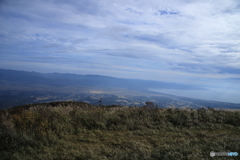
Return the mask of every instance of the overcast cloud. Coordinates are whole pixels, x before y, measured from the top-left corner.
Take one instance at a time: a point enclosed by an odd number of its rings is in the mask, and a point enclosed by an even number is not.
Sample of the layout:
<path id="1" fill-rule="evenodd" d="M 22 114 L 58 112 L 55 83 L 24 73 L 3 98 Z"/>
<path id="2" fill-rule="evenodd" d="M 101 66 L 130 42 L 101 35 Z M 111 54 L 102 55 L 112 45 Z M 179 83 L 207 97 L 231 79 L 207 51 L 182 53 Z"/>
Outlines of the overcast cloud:
<path id="1" fill-rule="evenodd" d="M 239 0 L 220 0 L 216 1 L 210 0 L 178 0 L 159 1 L 153 0 L 144 1 L 130 0 L 50 0 L 46 1 L 40 0 L 2 0 L 0 4 L 0 68 L 16 69 L 45 72 L 64 72 L 82 74 L 96 74 L 127 78 L 148 79 L 209 86 L 231 87 L 240 90 L 240 4 Z"/>

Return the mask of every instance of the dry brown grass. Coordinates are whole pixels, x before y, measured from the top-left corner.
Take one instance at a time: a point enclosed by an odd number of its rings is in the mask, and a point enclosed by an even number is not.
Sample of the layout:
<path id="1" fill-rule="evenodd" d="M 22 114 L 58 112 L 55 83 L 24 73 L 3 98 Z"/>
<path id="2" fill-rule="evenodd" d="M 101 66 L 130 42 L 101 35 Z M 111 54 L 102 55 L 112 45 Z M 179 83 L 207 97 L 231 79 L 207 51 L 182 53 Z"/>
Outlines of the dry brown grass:
<path id="1" fill-rule="evenodd" d="M 48 103 L 31 105 L 7 110 L 0 112 L 0 152 L 2 159 L 103 159 L 163 159 L 167 160 L 174 159 L 201 159 L 212 159 L 209 155 L 210 151 L 227 152 L 227 151 L 240 152 L 240 138 L 239 134 L 240 128 L 240 112 L 208 109 L 163 109 L 139 107 L 101 106 L 103 107 L 93 106 L 85 103 L 69 102 L 56 102 L 52 103 Z"/>

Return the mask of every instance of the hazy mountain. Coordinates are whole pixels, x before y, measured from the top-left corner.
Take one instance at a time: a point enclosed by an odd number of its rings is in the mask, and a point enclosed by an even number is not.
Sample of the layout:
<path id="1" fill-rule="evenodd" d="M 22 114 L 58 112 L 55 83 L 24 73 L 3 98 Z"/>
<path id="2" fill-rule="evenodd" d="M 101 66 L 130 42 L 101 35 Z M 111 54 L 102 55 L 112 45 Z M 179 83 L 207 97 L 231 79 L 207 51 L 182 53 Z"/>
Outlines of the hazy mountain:
<path id="1" fill-rule="evenodd" d="M 51 73 L 44 74 L 44 73 L 31 72 L 11 70 L 0 69 L 0 109 L 5 108 L 10 108 L 15 106 L 28 104 L 31 103 L 39 103 L 55 101 L 67 101 L 69 100 L 86 102 L 92 104 L 98 103 L 99 99 L 103 98 L 102 104 L 105 105 L 138 106 L 143 106 L 148 101 L 152 102 L 159 107 L 163 108 L 168 107 L 184 107 L 199 108 L 204 107 L 223 108 L 236 109 L 240 108 L 240 104 L 218 102 L 175 96 L 147 90 L 150 88 L 169 89 L 176 89 L 189 90 L 193 89 L 197 90 L 201 90 L 205 89 L 196 86 L 173 83 L 134 79 L 124 79 L 105 76 L 97 75 L 79 75 L 73 74 Z"/>
<path id="2" fill-rule="evenodd" d="M 14 82 L 15 83 L 27 85 L 38 84 L 56 86 L 80 86 L 103 87 L 120 87 L 137 90 L 147 90 L 148 88 L 165 89 L 187 89 L 185 90 L 192 89 L 204 89 L 197 86 L 180 84 L 155 81 L 150 80 L 128 79 L 117 78 L 105 76 L 97 75 L 79 75 L 73 74 L 51 73 L 46 73 L 48 74 L 34 72 L 20 71 L 12 70 L 0 69 L 0 81 Z"/>

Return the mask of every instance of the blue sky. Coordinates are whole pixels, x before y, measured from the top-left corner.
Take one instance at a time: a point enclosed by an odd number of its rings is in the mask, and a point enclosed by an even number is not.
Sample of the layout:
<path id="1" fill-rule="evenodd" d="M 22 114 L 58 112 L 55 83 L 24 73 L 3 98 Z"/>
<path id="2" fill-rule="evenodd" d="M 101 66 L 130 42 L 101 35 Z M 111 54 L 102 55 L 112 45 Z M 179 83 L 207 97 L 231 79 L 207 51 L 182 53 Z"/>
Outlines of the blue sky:
<path id="1" fill-rule="evenodd" d="M 0 5 L 0 68 L 45 72 L 52 72 L 105 75 L 124 78 L 150 79 L 154 80 L 199 85 L 209 87 L 220 87 L 240 90 L 240 0 L 220 0 L 216 1 L 210 0 L 174 0 L 162 1 L 150 0 L 146 1 L 130 0 L 61 0 L 30 0 L 1 0 Z"/>

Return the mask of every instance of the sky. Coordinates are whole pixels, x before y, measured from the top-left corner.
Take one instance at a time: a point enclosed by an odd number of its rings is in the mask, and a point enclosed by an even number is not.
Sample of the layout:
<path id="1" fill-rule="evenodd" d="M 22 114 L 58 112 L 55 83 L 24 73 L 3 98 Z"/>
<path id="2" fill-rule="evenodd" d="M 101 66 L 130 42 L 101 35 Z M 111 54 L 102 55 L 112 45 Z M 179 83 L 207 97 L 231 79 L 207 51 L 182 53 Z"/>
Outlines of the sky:
<path id="1" fill-rule="evenodd" d="M 57 72 L 61 73 L 92 74 L 103 75 L 123 78 L 144 79 L 197 85 L 209 88 L 219 88 L 235 90 L 240 96 L 240 0 L 171 0 L 165 1 L 147 0 L 103 0 L 99 1 L 93 0 L 0 0 L 0 68 L 42 72 L 43 73 Z"/>

